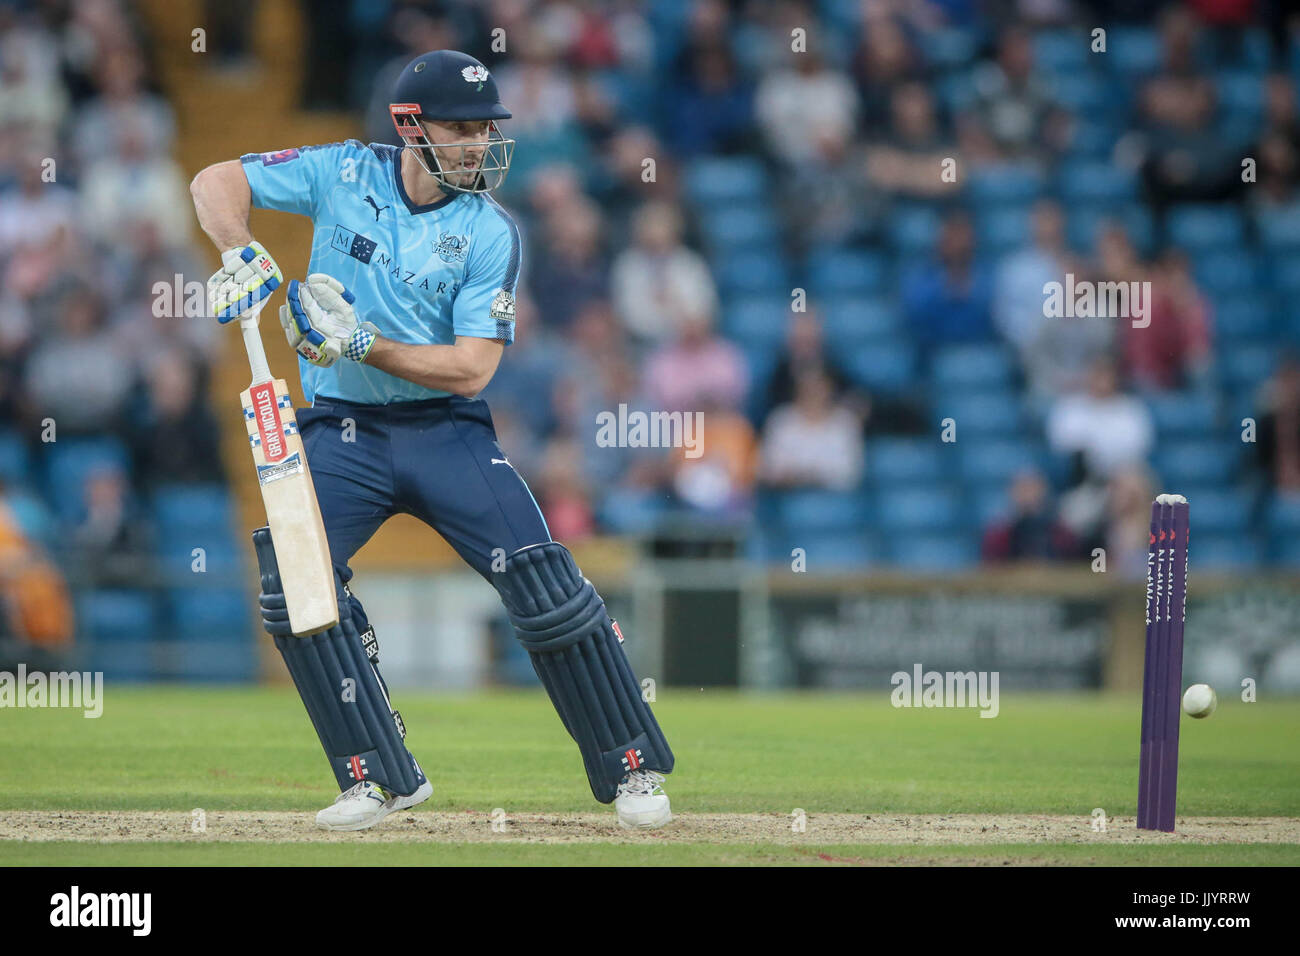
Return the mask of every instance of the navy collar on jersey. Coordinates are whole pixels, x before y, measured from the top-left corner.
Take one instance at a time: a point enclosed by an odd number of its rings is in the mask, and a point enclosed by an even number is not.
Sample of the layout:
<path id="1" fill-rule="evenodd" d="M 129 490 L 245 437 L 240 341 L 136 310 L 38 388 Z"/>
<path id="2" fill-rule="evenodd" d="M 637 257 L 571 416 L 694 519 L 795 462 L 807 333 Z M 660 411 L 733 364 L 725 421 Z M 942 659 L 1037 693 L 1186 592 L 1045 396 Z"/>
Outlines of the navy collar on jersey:
<path id="1" fill-rule="evenodd" d="M 459 197 L 458 193 L 449 194 L 440 199 L 428 204 L 419 205 L 413 202 L 406 192 L 401 174 L 401 157 L 403 150 L 395 148 L 393 152 L 393 172 L 396 189 L 409 212 L 414 215 L 432 211 L 444 207 Z"/>

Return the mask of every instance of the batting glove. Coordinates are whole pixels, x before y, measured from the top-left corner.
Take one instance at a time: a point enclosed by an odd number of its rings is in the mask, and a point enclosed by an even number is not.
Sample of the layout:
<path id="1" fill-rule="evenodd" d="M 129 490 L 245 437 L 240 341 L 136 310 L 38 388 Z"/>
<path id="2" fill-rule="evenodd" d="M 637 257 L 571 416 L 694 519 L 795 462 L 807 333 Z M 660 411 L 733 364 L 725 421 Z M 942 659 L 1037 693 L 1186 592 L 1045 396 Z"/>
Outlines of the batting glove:
<path id="1" fill-rule="evenodd" d="M 371 323 L 358 323 L 355 308 L 355 296 L 336 279 L 326 274 L 310 274 L 305 282 L 290 280 L 286 305 L 280 308 L 280 321 L 290 345 L 309 362 L 319 367 L 330 367 L 341 357 L 364 363 L 379 330 Z"/>
<path id="2" fill-rule="evenodd" d="M 222 253 L 222 268 L 216 271 L 209 280 L 207 288 L 210 311 L 223 324 L 247 314 L 252 307 L 269 297 L 283 282 L 280 268 L 262 245 L 253 240 L 248 246 L 231 248 Z"/>

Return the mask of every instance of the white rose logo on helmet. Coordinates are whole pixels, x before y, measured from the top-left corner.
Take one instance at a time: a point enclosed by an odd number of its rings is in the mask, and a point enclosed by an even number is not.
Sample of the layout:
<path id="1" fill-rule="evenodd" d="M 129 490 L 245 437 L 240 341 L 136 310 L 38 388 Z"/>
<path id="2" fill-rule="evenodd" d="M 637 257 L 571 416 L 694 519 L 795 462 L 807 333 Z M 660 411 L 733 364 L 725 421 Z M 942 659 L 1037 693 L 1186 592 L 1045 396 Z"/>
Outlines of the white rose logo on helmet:
<path id="1" fill-rule="evenodd" d="M 477 66 L 468 66 L 462 69 L 461 73 L 466 82 L 478 84 L 476 92 L 481 90 L 483 83 L 488 77 L 488 71 L 482 65 Z"/>

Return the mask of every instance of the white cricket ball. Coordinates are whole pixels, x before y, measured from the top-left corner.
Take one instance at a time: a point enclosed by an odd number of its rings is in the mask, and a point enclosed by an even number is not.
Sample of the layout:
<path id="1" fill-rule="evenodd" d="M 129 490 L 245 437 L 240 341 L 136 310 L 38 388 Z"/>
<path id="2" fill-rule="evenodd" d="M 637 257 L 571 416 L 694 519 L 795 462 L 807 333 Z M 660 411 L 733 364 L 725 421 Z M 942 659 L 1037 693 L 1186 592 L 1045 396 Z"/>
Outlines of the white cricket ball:
<path id="1" fill-rule="evenodd" d="M 1207 718 L 1213 714 L 1217 706 L 1217 694 L 1208 684 L 1200 683 L 1189 686 L 1183 697 L 1183 709 L 1192 718 Z"/>

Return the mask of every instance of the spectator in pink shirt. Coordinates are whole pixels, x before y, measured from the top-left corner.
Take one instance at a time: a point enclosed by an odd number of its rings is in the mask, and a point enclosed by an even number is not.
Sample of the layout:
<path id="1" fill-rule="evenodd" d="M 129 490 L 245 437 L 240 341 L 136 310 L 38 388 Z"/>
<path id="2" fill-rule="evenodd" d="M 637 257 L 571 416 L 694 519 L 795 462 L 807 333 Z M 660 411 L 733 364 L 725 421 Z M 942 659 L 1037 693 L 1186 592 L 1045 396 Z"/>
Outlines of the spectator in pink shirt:
<path id="1" fill-rule="evenodd" d="M 646 366 L 645 381 L 652 403 L 659 409 L 670 411 L 698 411 L 707 403 L 733 410 L 739 408 L 745 397 L 748 385 L 748 372 L 743 357 L 735 346 L 713 333 L 709 314 L 702 312 L 689 312 L 680 315 L 675 341 L 656 350 L 650 357 Z"/>

